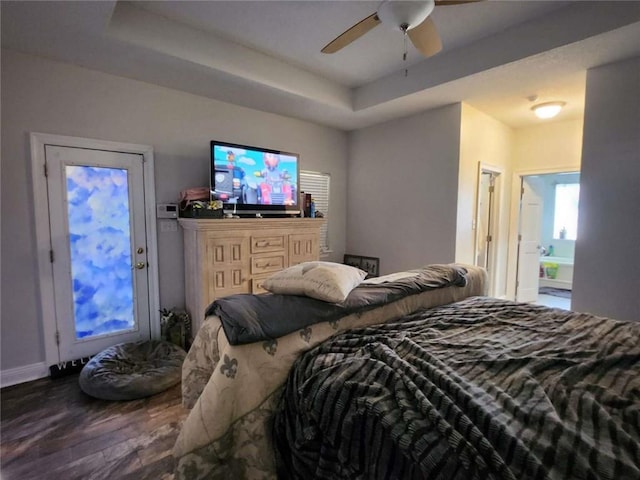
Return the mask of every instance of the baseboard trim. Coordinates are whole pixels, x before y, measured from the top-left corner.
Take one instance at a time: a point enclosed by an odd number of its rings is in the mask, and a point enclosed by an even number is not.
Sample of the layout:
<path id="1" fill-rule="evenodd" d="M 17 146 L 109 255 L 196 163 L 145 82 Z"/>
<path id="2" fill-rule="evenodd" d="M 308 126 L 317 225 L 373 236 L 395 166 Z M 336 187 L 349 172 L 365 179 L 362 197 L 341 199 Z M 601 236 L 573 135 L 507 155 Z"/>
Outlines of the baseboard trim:
<path id="1" fill-rule="evenodd" d="M 44 361 L 39 363 L 33 364 L 0 371 L 0 388 L 2 388 L 42 378 L 49 376 L 49 371 Z"/>

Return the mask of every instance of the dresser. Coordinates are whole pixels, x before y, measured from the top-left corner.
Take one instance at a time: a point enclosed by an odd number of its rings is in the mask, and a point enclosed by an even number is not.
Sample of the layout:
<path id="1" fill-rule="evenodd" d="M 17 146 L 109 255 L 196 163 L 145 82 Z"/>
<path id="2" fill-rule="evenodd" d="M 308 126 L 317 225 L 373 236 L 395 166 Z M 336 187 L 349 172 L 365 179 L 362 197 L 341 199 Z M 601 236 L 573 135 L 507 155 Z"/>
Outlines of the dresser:
<path id="1" fill-rule="evenodd" d="M 191 317 L 193 336 L 197 332 L 204 318 L 204 311 L 214 299 L 229 295 L 243 293 L 265 293 L 261 283 L 275 272 L 299 263 L 319 259 L 319 233 L 324 219 L 306 218 L 215 219 L 200 219 L 180 218 L 179 222 L 183 230 L 185 259 L 185 297 L 186 308 Z"/>

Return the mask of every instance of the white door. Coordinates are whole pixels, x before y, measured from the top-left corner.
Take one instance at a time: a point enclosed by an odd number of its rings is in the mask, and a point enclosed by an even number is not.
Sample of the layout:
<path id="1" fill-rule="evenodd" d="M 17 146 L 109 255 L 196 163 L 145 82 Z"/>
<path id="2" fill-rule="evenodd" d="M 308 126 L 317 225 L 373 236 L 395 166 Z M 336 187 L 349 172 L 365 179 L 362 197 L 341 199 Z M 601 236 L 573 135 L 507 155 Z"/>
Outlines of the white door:
<path id="1" fill-rule="evenodd" d="M 499 196 L 501 172 L 493 170 L 494 167 L 479 165 L 478 176 L 475 223 L 476 227 L 475 246 L 475 264 L 486 269 L 488 276 L 488 287 L 487 292 L 490 297 L 496 295 L 496 286 L 499 280 L 498 263 L 498 237 L 500 229 L 498 224 L 499 214 Z"/>
<path id="2" fill-rule="evenodd" d="M 538 297 L 541 238 L 542 202 L 541 198 L 523 177 L 522 182 L 519 223 L 519 238 L 518 257 L 516 299 L 522 302 L 536 302 Z"/>
<path id="3" fill-rule="evenodd" d="M 476 221 L 477 229 L 476 246 L 476 265 L 483 267 L 492 275 L 491 269 L 492 238 L 494 215 L 493 209 L 494 205 L 495 177 L 494 173 L 486 171 L 481 171 L 478 188 L 478 202 L 477 209 L 478 215 Z"/>
<path id="4" fill-rule="evenodd" d="M 60 361 L 70 360 L 92 355 L 116 343 L 150 339 L 149 282 L 147 271 L 147 244 L 145 222 L 143 155 L 82 148 L 46 145 L 45 150 L 55 305 L 56 332 Z"/>

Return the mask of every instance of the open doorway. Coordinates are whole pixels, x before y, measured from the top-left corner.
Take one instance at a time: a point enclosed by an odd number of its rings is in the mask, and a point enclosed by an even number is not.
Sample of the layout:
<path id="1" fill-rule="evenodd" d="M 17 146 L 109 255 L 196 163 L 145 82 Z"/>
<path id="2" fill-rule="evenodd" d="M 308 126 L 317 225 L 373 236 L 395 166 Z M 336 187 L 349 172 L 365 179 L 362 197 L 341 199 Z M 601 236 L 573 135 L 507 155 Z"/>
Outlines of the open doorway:
<path id="1" fill-rule="evenodd" d="M 553 172 L 530 175 L 519 175 L 520 192 L 518 219 L 516 286 L 516 300 L 566 309 L 570 309 L 573 274 L 573 263 L 577 230 L 580 176 L 579 172 Z"/>

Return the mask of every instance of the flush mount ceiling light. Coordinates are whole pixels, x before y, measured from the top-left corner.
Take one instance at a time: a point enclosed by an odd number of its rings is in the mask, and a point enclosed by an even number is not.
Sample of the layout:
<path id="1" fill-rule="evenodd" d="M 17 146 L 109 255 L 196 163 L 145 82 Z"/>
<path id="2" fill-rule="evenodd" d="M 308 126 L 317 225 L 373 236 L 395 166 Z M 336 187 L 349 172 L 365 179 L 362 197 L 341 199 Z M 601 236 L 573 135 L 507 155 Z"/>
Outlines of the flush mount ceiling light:
<path id="1" fill-rule="evenodd" d="M 561 101 L 555 101 L 553 102 L 548 102 L 536 105 L 531 108 L 537 117 L 543 119 L 547 119 L 555 117 L 560 111 L 566 103 Z"/>

